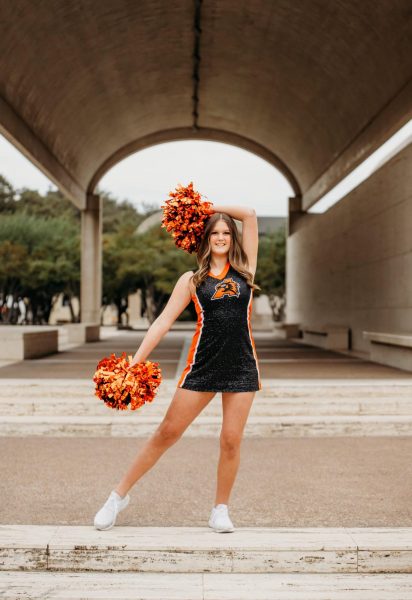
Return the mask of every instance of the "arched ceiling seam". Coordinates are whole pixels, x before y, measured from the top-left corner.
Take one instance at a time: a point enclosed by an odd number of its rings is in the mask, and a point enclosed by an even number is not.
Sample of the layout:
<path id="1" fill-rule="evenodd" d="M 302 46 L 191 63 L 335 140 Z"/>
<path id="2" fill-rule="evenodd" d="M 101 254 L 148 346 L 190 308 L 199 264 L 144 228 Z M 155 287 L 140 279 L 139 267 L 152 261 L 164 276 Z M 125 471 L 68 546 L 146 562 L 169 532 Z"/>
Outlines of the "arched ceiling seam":
<path id="1" fill-rule="evenodd" d="M 192 97 L 193 105 L 193 128 L 196 132 L 199 128 L 198 124 L 199 110 L 199 95 L 200 73 L 200 64 L 201 60 L 200 51 L 201 25 L 201 10 L 202 0 L 194 0 L 195 7 L 194 20 L 194 39 L 193 62 L 193 93 Z"/>

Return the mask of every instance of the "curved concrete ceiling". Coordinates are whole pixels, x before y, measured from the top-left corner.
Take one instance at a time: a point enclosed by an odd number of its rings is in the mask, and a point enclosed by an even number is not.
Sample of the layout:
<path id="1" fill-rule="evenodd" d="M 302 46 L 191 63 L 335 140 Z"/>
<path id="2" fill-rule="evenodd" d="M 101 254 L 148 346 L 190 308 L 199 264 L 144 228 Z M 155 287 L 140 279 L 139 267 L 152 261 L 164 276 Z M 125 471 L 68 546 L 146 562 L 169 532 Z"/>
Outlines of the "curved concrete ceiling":
<path id="1" fill-rule="evenodd" d="M 412 116 L 412 6 L 410 0 L 302 0 L 213 0 L 188 2 L 149 0 L 84 0 L 73 2 L 3 0 L 0 9 L 0 123 L 1 131 L 52 178 L 80 207 L 85 207 L 85 194 L 92 191 L 107 168 L 134 150 L 163 141 L 175 139 L 218 139 L 245 147 L 268 159 L 284 172 L 306 208 Z"/>

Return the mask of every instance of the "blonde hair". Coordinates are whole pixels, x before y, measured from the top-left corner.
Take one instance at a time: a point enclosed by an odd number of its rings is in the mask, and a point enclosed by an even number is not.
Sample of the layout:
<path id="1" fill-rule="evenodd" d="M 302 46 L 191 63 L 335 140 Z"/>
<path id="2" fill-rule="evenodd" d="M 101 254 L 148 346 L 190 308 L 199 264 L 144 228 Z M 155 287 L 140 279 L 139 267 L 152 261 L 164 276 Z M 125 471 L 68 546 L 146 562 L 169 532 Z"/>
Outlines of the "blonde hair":
<path id="1" fill-rule="evenodd" d="M 202 239 L 197 254 L 198 270 L 192 275 L 191 280 L 196 288 L 204 281 L 207 276 L 210 269 L 211 248 L 210 243 L 210 234 L 216 224 L 217 221 L 222 220 L 227 224 L 231 235 L 231 241 L 229 249 L 228 258 L 230 263 L 236 271 L 245 278 L 247 285 L 254 290 L 261 290 L 259 286 L 253 283 L 253 275 L 248 269 L 248 261 L 247 256 L 242 247 L 237 227 L 234 219 L 225 213 L 214 213 L 207 219 Z"/>

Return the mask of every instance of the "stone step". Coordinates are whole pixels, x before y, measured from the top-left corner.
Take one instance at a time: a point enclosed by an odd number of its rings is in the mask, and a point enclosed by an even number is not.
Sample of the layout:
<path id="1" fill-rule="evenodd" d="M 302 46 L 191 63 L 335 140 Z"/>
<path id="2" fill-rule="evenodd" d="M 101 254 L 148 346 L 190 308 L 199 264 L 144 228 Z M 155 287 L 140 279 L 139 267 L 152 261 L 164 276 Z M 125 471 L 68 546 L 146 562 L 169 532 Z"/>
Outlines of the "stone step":
<path id="1" fill-rule="evenodd" d="M 202 573 L 135 573 L 85 572 L 67 573 L 39 572 L 27 572 L 5 571 L 0 573 L 0 597 L 7 599 L 26 598 L 55 600 L 60 599 L 83 600 L 87 598 L 126 600 L 207 600 L 406 600 L 412 599 L 412 574 L 308 573 L 267 573 L 263 574 L 237 573 L 228 574 Z"/>
<path id="2" fill-rule="evenodd" d="M 311 381 L 302 382 L 285 385 L 268 386 L 265 379 L 263 390 L 257 392 L 251 410 L 251 416 L 277 417 L 282 416 L 338 416 L 387 415 L 407 416 L 412 414 L 412 387 L 403 384 L 391 385 L 322 385 L 312 385 Z M 109 416 L 111 410 L 95 396 L 93 382 L 78 379 L 73 383 L 69 380 L 29 381 L 0 381 L 0 416 L 41 416 L 45 415 L 70 416 Z M 164 415 L 176 389 L 174 380 L 165 380 L 160 387 L 154 401 L 138 409 L 139 414 L 149 414 L 154 417 Z M 221 416 L 221 395 L 219 392 L 202 412 L 204 417 Z"/>
<path id="3" fill-rule="evenodd" d="M 383 380 L 369 379 L 365 380 L 309 379 L 298 380 L 288 379 L 262 379 L 262 390 L 256 392 L 256 397 L 275 398 L 318 398 L 322 397 L 335 398 L 351 398 L 355 397 L 359 399 L 370 398 L 412 398 L 412 381 L 403 379 Z M 78 379 L 0 379 L 0 399 L 23 398 L 30 396 L 30 398 L 42 398 L 73 397 L 87 398 L 94 395 L 94 384 L 92 380 Z M 175 391 L 177 382 L 175 379 L 164 379 L 159 387 L 157 397 L 169 397 Z"/>
<path id="4" fill-rule="evenodd" d="M 93 526 L 1 525 L 0 530 L 2 552 L 1 571 L 114 571 L 164 573 L 300 573 L 412 573 L 412 528 L 239 528 L 227 535 L 219 534 L 207 527 L 115 527 L 107 531 L 97 531 Z"/>
<path id="5" fill-rule="evenodd" d="M 259 438 L 319 436 L 412 436 L 412 416 L 397 415 L 327 416 L 275 416 L 249 415 L 244 431 L 244 436 Z M 26 436 L 117 437 L 145 437 L 154 432 L 162 416 L 121 412 L 106 416 L 49 416 L 45 415 L 23 416 L 3 416 L 0 421 L 0 436 Z M 218 437 L 221 429 L 222 417 L 206 416 L 200 414 L 189 426 L 183 435 L 190 437 Z"/>
<path id="6" fill-rule="evenodd" d="M 250 414 L 255 416 L 332 415 L 412 415 L 412 397 L 403 396 L 399 398 L 392 396 L 376 398 L 338 398 L 327 396 L 319 398 L 301 397 L 270 398 L 257 394 L 252 405 Z M 0 416 L 30 416 L 34 415 L 87 416 L 110 416 L 111 409 L 93 395 L 72 396 L 68 394 L 53 397 L 33 396 L 29 394 L 25 397 L 0 397 Z M 152 403 L 148 403 L 138 409 L 139 414 L 149 414 L 153 416 L 163 416 L 171 402 L 173 395 L 168 396 L 158 394 Z M 216 395 L 202 411 L 202 416 L 218 416 L 222 414 L 222 403 L 220 395 Z M 133 412 L 127 410 L 124 415 Z"/>
<path id="7" fill-rule="evenodd" d="M 10 397 L 23 398 L 29 395 L 34 398 L 39 397 L 65 397 L 68 393 L 72 397 L 77 397 L 84 398 L 94 394 L 95 385 L 92 380 L 80 379 L 22 379 L 0 379 L 0 399 L 4 399 Z M 159 388 L 159 392 L 168 394 L 176 389 L 176 382 L 172 379 L 167 379 L 162 382 Z"/>

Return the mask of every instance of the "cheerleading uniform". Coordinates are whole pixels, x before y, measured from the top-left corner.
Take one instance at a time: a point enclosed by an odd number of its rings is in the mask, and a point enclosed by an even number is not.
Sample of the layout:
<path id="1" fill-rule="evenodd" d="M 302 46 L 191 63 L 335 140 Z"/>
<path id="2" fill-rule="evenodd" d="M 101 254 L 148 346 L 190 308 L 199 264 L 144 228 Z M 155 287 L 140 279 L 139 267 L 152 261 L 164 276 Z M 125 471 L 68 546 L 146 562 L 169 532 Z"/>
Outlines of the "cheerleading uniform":
<path id="1" fill-rule="evenodd" d="M 257 356 L 250 323 L 253 291 L 247 284 L 245 278 L 231 266 L 228 260 L 220 275 L 214 276 L 210 271 L 205 279 L 191 296 L 197 312 L 197 324 L 188 355 L 187 363 L 178 381 L 178 387 L 196 391 L 206 391 L 235 392 L 256 391 L 262 389 Z"/>

